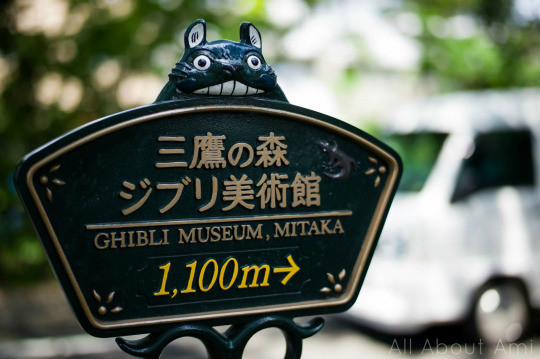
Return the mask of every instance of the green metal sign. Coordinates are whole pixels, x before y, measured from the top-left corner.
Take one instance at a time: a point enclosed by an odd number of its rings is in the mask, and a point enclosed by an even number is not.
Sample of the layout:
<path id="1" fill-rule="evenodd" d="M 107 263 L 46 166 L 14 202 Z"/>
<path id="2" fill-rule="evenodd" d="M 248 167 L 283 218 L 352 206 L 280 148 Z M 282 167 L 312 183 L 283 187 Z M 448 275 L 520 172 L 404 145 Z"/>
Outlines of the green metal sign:
<path id="1" fill-rule="evenodd" d="M 209 86 L 205 94 L 179 100 L 162 101 L 100 119 L 63 136 L 28 155 L 16 170 L 16 184 L 58 278 L 82 326 L 91 334 L 98 336 L 123 335 L 159 331 L 184 322 L 210 322 L 214 325 L 239 322 L 270 313 L 296 316 L 343 311 L 352 305 L 358 294 L 402 171 L 399 157 L 390 148 L 358 129 L 333 118 L 271 98 L 243 96 L 208 96 Z"/>

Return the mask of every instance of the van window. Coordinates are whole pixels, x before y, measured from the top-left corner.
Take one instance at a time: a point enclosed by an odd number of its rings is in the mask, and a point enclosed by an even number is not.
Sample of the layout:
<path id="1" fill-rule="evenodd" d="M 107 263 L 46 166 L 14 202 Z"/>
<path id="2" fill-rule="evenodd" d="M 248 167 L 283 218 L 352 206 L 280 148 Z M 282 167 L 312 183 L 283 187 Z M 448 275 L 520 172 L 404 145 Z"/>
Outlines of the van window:
<path id="1" fill-rule="evenodd" d="M 385 142 L 398 152 L 402 158 L 404 171 L 398 189 L 400 191 L 411 191 L 416 192 L 421 190 L 433 168 L 438 157 L 443 144 L 448 135 L 444 133 L 424 132 L 411 134 L 393 135 L 387 138 Z"/>
<path id="2" fill-rule="evenodd" d="M 501 131 L 482 134 L 477 136 L 468 157 L 463 162 L 452 201 L 456 201 L 474 192 L 484 189 L 505 186 L 534 185 L 534 173 L 532 151 L 532 137 L 529 131 L 521 131 Z"/>

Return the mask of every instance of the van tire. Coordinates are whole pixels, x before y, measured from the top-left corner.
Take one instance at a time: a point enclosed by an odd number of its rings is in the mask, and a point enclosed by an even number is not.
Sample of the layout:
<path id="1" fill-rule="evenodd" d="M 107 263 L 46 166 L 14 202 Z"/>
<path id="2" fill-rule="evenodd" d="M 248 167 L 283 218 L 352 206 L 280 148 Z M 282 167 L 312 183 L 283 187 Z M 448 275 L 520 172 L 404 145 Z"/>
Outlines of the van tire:
<path id="1" fill-rule="evenodd" d="M 496 344 L 502 342 L 515 342 L 527 336 L 530 332 L 532 326 L 531 307 L 526 289 L 520 280 L 514 280 L 504 279 L 489 282 L 480 289 L 475 297 L 469 319 L 466 324 L 469 333 L 473 334 L 475 339 L 481 339 L 488 344 Z"/>

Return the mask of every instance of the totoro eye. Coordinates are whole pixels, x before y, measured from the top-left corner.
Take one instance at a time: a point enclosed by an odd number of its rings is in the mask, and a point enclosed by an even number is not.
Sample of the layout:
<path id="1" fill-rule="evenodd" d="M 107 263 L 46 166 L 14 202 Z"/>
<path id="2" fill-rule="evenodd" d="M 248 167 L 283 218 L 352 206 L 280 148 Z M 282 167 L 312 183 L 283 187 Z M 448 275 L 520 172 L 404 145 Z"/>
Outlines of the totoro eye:
<path id="1" fill-rule="evenodd" d="M 193 63 L 196 69 L 203 71 L 207 70 L 210 66 L 211 65 L 211 61 L 210 58 L 205 55 L 199 55 L 194 59 Z"/>
<path id="2" fill-rule="evenodd" d="M 258 56 L 252 55 L 248 57 L 247 62 L 248 65 L 251 69 L 256 70 L 260 69 L 262 66 L 262 61 L 257 57 Z"/>

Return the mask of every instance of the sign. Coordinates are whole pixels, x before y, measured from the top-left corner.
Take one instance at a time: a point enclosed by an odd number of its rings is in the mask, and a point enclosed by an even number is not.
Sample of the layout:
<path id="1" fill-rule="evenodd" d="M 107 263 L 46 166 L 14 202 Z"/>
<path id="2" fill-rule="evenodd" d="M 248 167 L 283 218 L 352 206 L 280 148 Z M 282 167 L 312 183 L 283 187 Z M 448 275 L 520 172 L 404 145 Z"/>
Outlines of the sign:
<path id="1" fill-rule="evenodd" d="M 246 321 L 251 317 L 274 313 L 296 316 L 343 311 L 352 305 L 358 294 L 400 176 L 401 164 L 396 152 L 358 129 L 333 118 L 280 101 L 246 96 L 200 96 L 180 100 L 162 101 L 100 119 L 63 136 L 28 155 L 16 170 L 16 184 L 57 276 L 82 326 L 91 334 L 98 336 L 124 335 L 161 330 L 175 324 L 196 321 L 211 321 L 214 325 Z"/>

